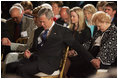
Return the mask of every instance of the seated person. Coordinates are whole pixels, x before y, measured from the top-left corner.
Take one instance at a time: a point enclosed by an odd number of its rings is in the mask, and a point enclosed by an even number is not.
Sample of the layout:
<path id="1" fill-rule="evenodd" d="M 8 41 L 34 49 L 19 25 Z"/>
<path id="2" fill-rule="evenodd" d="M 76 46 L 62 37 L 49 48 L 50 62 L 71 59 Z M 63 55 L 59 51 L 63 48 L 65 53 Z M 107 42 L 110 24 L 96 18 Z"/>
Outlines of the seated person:
<path id="1" fill-rule="evenodd" d="M 69 7 L 65 6 L 63 7 L 62 7 L 60 11 L 60 15 L 61 17 L 64 22 L 63 27 L 65 27 L 69 28 L 70 18 L 70 11 Z"/>
<path id="2" fill-rule="evenodd" d="M 107 1 L 98 1 L 96 5 L 97 10 L 100 11 L 104 11 L 104 7 L 107 3 Z"/>
<path id="3" fill-rule="evenodd" d="M 38 24 L 37 23 L 37 18 L 36 20 L 37 16 L 38 10 L 40 10 L 41 6 L 39 6 L 35 8 L 34 7 L 32 15 L 34 20 L 35 24 L 37 27 L 33 29 L 33 31 L 29 37 L 28 42 L 27 40 L 27 44 L 23 44 L 15 43 L 11 43 L 11 50 L 18 51 L 25 51 L 27 49 L 31 48 L 32 46 L 34 34 L 34 32 L 37 28 L 38 26 L 40 29 L 40 25 Z"/>
<path id="4" fill-rule="evenodd" d="M 115 62 L 117 55 L 117 29 L 115 25 L 113 24 L 112 26 L 111 22 L 112 20 L 111 18 L 107 13 L 100 11 L 99 11 L 93 15 L 92 19 L 92 23 L 97 26 L 98 30 L 95 35 L 93 39 L 90 41 L 84 44 L 83 45 L 90 51 L 93 56 L 97 58 L 96 60 L 96 64 L 97 62 L 100 66 L 100 68 L 107 69 L 111 67 L 113 66 L 111 65 Z"/>
<path id="5" fill-rule="evenodd" d="M 111 25 L 112 24 L 114 24 L 117 28 L 117 6 L 115 2 L 107 2 L 107 3 L 104 7 L 104 11 L 110 15 L 112 19 Z"/>
<path id="6" fill-rule="evenodd" d="M 30 15 L 32 15 L 33 5 L 31 1 L 22 1 L 19 3 L 23 6 L 24 10 L 24 15 L 32 18 L 34 17 Z"/>
<path id="7" fill-rule="evenodd" d="M 38 19 L 37 17 L 38 22 L 44 29 L 43 31 L 39 29 L 36 30 L 34 35 L 33 44 L 32 48 L 30 50 L 26 50 L 24 54 L 24 58 L 16 62 L 9 63 L 6 68 L 7 71 L 16 73 L 22 77 L 27 77 L 25 78 L 31 77 L 35 76 L 33 75 L 39 72 L 43 72 L 47 74 L 52 74 L 54 71 L 59 69 L 60 61 L 63 55 L 63 53 L 62 51 L 66 48 L 64 47 L 70 46 L 79 53 L 77 53 L 83 56 L 83 58 L 84 58 L 93 64 L 95 68 L 99 68 L 99 67 L 96 63 L 94 58 L 88 51 L 83 48 L 79 42 L 75 40 L 73 36 L 71 31 L 69 29 L 62 27 L 58 24 L 56 24 L 53 20 L 53 14 L 52 10 L 51 10 L 47 8 L 41 8 L 38 12 Z M 32 51 L 32 55 L 31 53 Z"/>
<path id="8" fill-rule="evenodd" d="M 33 31 L 33 30 L 36 26 L 34 23 L 33 19 L 25 16 L 23 15 L 24 13 L 23 9 L 21 5 L 17 3 L 18 4 L 15 4 L 11 7 L 9 11 L 12 18 L 7 21 L 6 24 L 6 30 L 4 34 L 4 36 L 2 36 L 2 45 L 6 46 L 10 46 L 14 45 L 14 44 L 18 38 L 23 37 L 21 38 L 27 37 L 25 38 L 29 37 L 30 37 L 30 36 Z"/>
<path id="9" fill-rule="evenodd" d="M 113 25 L 111 25 L 111 19 L 109 15 L 104 12 L 100 11 L 96 13 L 92 16 L 92 23 L 97 26 L 97 27 L 99 31 L 96 32 L 95 35 L 92 40 L 89 41 L 83 44 L 86 49 L 88 49 L 91 54 L 96 58 L 96 62 L 100 67 L 100 68 L 104 69 L 106 68 L 110 68 L 115 61 L 116 59 L 117 49 L 116 51 L 117 47 L 116 45 L 117 43 L 117 30 L 115 26 Z M 78 65 L 76 61 L 76 63 L 72 62 L 70 68 L 68 72 L 68 76 L 71 77 L 87 77 L 93 74 L 92 72 L 96 71 L 94 70 L 96 69 L 92 67 L 91 63 L 86 61 L 86 60 L 83 59 L 83 60 L 78 60 Z M 82 56 L 78 55 L 81 59 L 83 58 Z M 72 51 L 71 53 L 69 52 L 70 55 L 72 55 Z M 75 65 L 73 67 L 73 64 L 77 64 Z M 71 69 L 75 67 L 76 67 L 75 69 Z M 73 59 L 76 60 L 77 60 L 77 58 Z M 74 56 L 75 55 L 73 51 Z M 72 59 L 71 61 L 73 61 Z"/>

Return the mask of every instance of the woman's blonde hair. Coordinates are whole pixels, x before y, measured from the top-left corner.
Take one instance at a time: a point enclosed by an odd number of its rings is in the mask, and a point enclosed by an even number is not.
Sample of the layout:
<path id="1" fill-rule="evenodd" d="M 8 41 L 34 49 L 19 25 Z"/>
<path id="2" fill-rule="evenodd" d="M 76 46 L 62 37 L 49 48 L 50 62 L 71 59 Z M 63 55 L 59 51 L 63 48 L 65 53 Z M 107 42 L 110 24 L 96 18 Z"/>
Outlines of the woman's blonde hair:
<path id="1" fill-rule="evenodd" d="M 106 22 L 107 23 L 111 23 L 112 20 L 111 19 L 110 15 L 109 15 L 106 13 L 102 11 L 97 11 L 99 12 L 94 13 L 92 17 L 92 23 L 93 25 L 97 25 L 98 23 L 102 23 Z"/>
<path id="2" fill-rule="evenodd" d="M 81 32 L 81 29 L 82 31 L 85 27 L 85 26 L 84 13 L 82 9 L 79 7 L 75 7 L 71 9 L 70 12 L 71 14 L 71 12 L 75 12 L 78 16 L 79 21 L 78 22 L 78 27 L 77 31 Z M 73 25 L 71 21 L 70 26 L 71 31 L 72 30 L 74 26 L 74 23 Z"/>
<path id="3" fill-rule="evenodd" d="M 90 4 L 86 4 L 83 8 L 83 11 L 87 11 L 91 13 L 92 14 L 94 14 L 97 10 L 94 5 Z"/>

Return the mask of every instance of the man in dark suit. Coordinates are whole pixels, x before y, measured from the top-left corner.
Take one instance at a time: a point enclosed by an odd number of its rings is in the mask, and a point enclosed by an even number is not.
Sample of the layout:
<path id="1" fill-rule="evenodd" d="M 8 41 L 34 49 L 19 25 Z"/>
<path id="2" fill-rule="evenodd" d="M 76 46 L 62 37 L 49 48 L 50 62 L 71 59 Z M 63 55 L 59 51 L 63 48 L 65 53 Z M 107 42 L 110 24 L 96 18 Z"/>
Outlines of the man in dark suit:
<path id="1" fill-rule="evenodd" d="M 65 27 L 69 28 L 70 16 L 70 11 L 69 7 L 65 6 L 63 7 L 62 7 L 60 11 L 60 15 L 64 22 L 63 27 Z"/>
<path id="2" fill-rule="evenodd" d="M 38 13 L 38 19 L 37 17 L 38 23 L 44 28 L 43 32 L 41 29 L 37 29 L 35 32 L 34 38 L 33 41 L 33 45 L 31 49 L 24 52 L 24 58 L 18 62 L 14 62 L 7 65 L 7 70 L 9 69 L 16 70 L 16 73 L 21 76 L 24 77 L 31 77 L 35 74 L 41 71 L 47 74 L 52 74 L 54 71 L 59 69 L 60 61 L 61 60 L 63 55 L 63 51 L 65 48 L 65 47 L 69 46 L 76 50 L 78 53 L 79 56 L 80 54 L 84 58 L 92 63 L 94 67 L 99 68 L 99 66 L 97 62 L 96 64 L 96 59 L 86 50 L 82 47 L 78 41 L 75 41 L 74 37 L 73 37 L 72 33 L 69 29 L 62 27 L 58 24 L 56 24 L 53 20 L 53 13 L 50 9 L 42 8 L 41 8 Z M 46 36 L 46 38 L 44 41 L 44 36 Z M 31 53 L 32 51 L 32 55 Z"/>
<path id="3" fill-rule="evenodd" d="M 105 12 L 109 14 L 111 16 L 112 20 L 111 24 L 114 24 L 117 28 L 117 11 L 116 13 L 117 9 L 117 6 L 115 2 L 109 2 L 103 7 L 105 8 Z"/>

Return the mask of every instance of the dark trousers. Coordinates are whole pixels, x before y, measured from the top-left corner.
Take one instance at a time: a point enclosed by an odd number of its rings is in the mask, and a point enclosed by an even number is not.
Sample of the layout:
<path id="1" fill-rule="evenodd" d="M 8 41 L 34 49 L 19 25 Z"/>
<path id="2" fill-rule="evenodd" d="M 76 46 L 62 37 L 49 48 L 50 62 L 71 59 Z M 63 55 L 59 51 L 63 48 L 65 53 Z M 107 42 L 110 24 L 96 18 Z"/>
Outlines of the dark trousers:
<path id="1" fill-rule="evenodd" d="M 4 61 L 6 57 L 6 55 L 10 52 L 11 52 L 10 46 L 6 46 L 2 45 L 1 48 L 1 53 L 3 54 L 3 58 L 2 61 Z"/>
<path id="2" fill-rule="evenodd" d="M 41 71 L 38 69 L 38 65 L 36 59 L 35 61 L 33 60 L 28 59 L 24 58 L 22 59 L 18 62 L 14 62 L 7 65 L 6 70 L 7 73 L 15 73 L 20 76 L 24 78 L 31 78 L 35 76 L 33 75 L 37 73 Z"/>
<path id="3" fill-rule="evenodd" d="M 79 55 L 75 57 L 72 57 L 70 58 L 71 64 L 67 74 L 68 77 L 75 78 L 86 78 L 91 75 L 97 72 L 96 71 L 96 70 L 91 63 L 83 58 L 83 57 Z"/>

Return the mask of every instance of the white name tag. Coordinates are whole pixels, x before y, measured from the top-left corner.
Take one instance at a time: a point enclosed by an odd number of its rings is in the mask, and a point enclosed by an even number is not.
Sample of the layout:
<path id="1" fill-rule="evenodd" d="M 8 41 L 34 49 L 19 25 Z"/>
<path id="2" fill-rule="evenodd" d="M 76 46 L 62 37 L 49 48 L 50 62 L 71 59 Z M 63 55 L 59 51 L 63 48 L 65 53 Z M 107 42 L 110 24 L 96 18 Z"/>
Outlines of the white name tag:
<path id="1" fill-rule="evenodd" d="M 64 22 L 63 27 L 67 27 L 67 24 L 65 23 Z"/>
<path id="2" fill-rule="evenodd" d="M 23 31 L 22 33 L 21 31 L 21 37 L 27 37 L 28 36 L 27 31 Z"/>
<path id="3" fill-rule="evenodd" d="M 39 45 L 42 41 L 41 37 L 39 35 L 38 39 L 38 43 Z"/>

